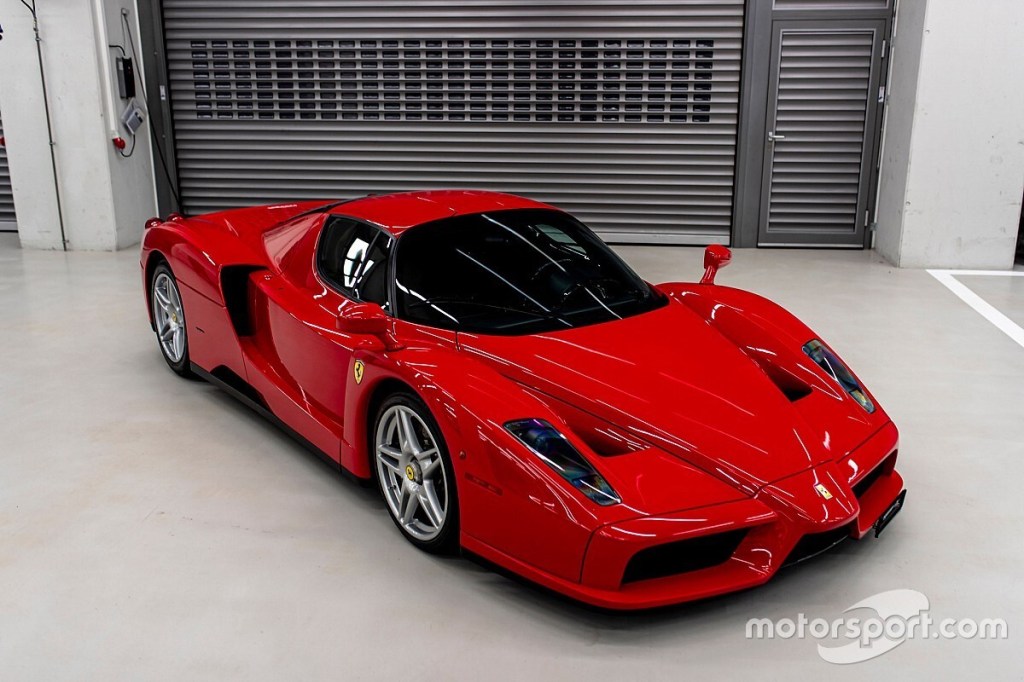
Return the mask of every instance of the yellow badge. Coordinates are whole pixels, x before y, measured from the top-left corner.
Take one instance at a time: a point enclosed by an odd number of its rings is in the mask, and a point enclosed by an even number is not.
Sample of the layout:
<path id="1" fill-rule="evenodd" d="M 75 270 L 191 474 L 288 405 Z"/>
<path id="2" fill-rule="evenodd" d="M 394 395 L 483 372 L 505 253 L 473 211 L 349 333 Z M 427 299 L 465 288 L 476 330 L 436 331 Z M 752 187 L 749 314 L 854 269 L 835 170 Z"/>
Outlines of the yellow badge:
<path id="1" fill-rule="evenodd" d="M 411 481 L 415 480 L 415 471 L 411 465 L 407 465 L 405 472 L 407 478 Z"/>
<path id="2" fill-rule="evenodd" d="M 353 371 L 353 375 L 356 383 L 358 384 L 362 382 L 364 371 L 364 363 L 360 360 L 356 360 L 354 364 Z"/>
<path id="3" fill-rule="evenodd" d="M 826 486 L 820 483 L 815 485 L 816 491 L 826 500 L 830 500 L 833 496 Z"/>

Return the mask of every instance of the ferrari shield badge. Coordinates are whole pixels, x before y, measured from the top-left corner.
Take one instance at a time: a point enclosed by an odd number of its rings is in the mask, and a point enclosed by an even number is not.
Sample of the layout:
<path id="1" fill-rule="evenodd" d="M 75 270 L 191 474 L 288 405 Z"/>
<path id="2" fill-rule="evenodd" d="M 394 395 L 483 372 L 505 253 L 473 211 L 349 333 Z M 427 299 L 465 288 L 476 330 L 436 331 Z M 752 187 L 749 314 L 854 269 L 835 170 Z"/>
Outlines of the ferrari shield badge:
<path id="1" fill-rule="evenodd" d="M 360 360 L 356 360 L 353 369 L 353 373 L 354 379 L 357 384 L 361 383 L 363 377 L 364 371 L 364 363 Z"/>
<path id="2" fill-rule="evenodd" d="M 826 500 L 830 500 L 833 496 L 826 486 L 820 483 L 815 485 L 816 491 Z"/>

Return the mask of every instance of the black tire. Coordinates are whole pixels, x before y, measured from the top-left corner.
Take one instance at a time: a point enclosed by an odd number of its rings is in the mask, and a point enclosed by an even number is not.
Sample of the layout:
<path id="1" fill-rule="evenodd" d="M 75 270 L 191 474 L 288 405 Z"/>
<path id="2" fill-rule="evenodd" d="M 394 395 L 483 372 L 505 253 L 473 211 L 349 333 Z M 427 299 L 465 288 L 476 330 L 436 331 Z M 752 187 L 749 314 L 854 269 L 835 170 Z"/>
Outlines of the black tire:
<path id="1" fill-rule="evenodd" d="M 456 479 L 449 451 L 437 422 L 426 405 L 415 395 L 404 391 L 389 396 L 380 406 L 374 419 L 373 427 L 368 439 L 371 451 L 372 470 L 389 516 L 408 541 L 420 549 L 430 553 L 446 555 L 457 553 L 459 548 L 459 508 Z M 446 501 L 444 519 L 436 536 L 426 539 L 419 537 L 408 529 L 397 514 L 388 491 L 389 481 L 395 474 L 389 471 L 378 456 L 378 435 L 382 429 L 382 422 L 396 407 L 413 411 L 419 418 L 420 422 L 416 427 L 423 436 L 420 427 L 425 426 L 436 448 L 443 473 L 444 489 Z M 429 482 L 435 492 L 434 500 L 440 499 L 436 468 Z M 430 519 L 425 509 L 419 508 L 414 515 L 413 524 L 420 522 L 416 517 Z M 424 489 L 428 481 L 425 477 L 418 482 Z M 416 479 L 410 477 L 409 484 L 417 483 Z M 392 487 L 391 494 L 397 494 L 396 490 Z"/>
<path id="2" fill-rule="evenodd" d="M 158 347 L 165 361 L 172 371 L 184 378 L 193 379 L 197 378 L 191 369 L 188 339 L 188 327 L 183 304 L 176 279 L 167 263 L 163 261 L 154 270 L 149 283 L 150 309 L 152 326 L 157 336 Z M 175 325 L 180 328 L 182 337 L 182 353 L 177 358 L 165 346 L 161 339 L 161 319 L 160 303 L 157 296 L 157 287 L 159 281 L 162 285 L 165 281 L 173 290 L 177 305 L 173 313 Z"/>

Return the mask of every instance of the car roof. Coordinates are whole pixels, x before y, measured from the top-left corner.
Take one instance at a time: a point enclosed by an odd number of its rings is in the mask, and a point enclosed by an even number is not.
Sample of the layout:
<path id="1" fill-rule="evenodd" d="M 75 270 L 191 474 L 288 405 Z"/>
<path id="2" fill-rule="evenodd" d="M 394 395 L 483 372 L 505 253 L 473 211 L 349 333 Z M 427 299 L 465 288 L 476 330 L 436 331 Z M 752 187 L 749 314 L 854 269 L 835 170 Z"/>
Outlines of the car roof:
<path id="1" fill-rule="evenodd" d="M 384 195 L 373 195 L 339 204 L 329 209 L 330 214 L 348 216 L 378 225 L 396 237 L 411 227 L 445 218 L 499 210 L 533 208 L 559 210 L 549 205 L 529 199 L 509 194 L 478 190 L 433 190 L 407 192 Z"/>

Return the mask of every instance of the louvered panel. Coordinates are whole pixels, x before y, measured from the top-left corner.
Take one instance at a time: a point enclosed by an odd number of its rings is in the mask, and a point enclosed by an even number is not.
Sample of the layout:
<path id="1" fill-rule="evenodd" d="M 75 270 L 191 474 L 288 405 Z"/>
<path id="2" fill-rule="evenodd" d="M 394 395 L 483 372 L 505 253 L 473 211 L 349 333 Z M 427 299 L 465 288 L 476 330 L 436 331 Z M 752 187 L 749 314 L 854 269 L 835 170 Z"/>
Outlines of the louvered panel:
<path id="1" fill-rule="evenodd" d="M 844 9 L 851 10 L 883 10 L 888 8 L 890 0 L 775 0 L 774 5 L 775 9 L 788 10 L 840 10 Z"/>
<path id="2" fill-rule="evenodd" d="M 180 185 L 185 211 L 193 213 L 278 200 L 345 196 L 412 189 L 467 187 L 508 191 L 551 202 L 573 212 L 604 235 L 621 241 L 701 243 L 730 238 L 744 4 L 742 0 L 695 2 L 684 0 L 566 0 L 550 3 L 470 0 L 453 5 L 432 0 L 364 2 L 257 0 L 238 6 L 206 0 L 164 0 L 164 16 Z"/>
<path id="3" fill-rule="evenodd" d="M 11 231 L 16 229 L 15 224 L 16 220 L 10 176 L 5 148 L 0 145 L 0 231 Z M 2 124 L 2 120 L 0 120 L 0 137 L 4 136 Z"/>
<path id="4" fill-rule="evenodd" d="M 781 32 L 778 62 L 777 106 L 774 132 L 780 138 L 773 144 L 767 233 L 828 233 L 855 234 L 860 220 L 858 197 L 862 166 L 875 33 L 868 30 L 818 30 L 786 29 Z"/>

